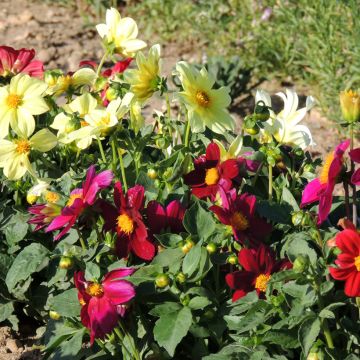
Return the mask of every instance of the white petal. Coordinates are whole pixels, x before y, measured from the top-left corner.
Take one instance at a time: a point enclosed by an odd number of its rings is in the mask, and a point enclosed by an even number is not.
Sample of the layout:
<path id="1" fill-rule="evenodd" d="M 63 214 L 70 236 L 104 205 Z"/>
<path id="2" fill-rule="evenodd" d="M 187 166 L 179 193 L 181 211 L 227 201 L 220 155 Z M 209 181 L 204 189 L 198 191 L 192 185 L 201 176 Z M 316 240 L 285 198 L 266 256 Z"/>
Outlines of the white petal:
<path id="1" fill-rule="evenodd" d="M 21 137 L 27 138 L 31 136 L 35 129 L 35 122 L 34 118 L 31 113 L 24 108 L 20 107 L 15 111 L 16 117 L 12 117 L 10 120 L 10 124 L 13 130 Z"/>
<path id="2" fill-rule="evenodd" d="M 34 134 L 30 139 L 31 147 L 38 151 L 45 152 L 49 151 L 57 145 L 57 138 L 52 132 L 47 129 L 41 129 L 41 130 Z"/>

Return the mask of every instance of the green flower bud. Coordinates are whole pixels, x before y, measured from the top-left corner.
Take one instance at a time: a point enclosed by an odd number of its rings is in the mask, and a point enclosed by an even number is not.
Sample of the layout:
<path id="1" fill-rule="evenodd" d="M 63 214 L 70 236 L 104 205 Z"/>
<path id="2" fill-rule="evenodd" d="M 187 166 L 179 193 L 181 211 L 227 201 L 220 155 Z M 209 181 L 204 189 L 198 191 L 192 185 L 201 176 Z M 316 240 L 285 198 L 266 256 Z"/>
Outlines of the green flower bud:
<path id="1" fill-rule="evenodd" d="M 60 319 L 61 317 L 61 316 L 58 312 L 54 311 L 50 310 L 52 311 L 49 311 L 49 316 L 51 319 L 56 321 Z"/>
<path id="2" fill-rule="evenodd" d="M 208 311 L 207 309 L 203 315 L 205 319 L 212 320 L 215 316 L 216 314 L 214 310 L 212 309 L 208 309 Z"/>
<path id="3" fill-rule="evenodd" d="M 59 265 L 60 269 L 64 269 L 67 270 L 72 268 L 74 264 L 73 259 L 70 257 L 66 256 L 62 256 L 60 260 Z"/>
<path id="4" fill-rule="evenodd" d="M 292 214 L 292 224 L 295 226 L 300 226 L 302 223 L 304 216 L 304 212 L 302 211 L 297 211 Z"/>
<path id="5" fill-rule="evenodd" d="M 227 258 L 227 262 L 232 265 L 234 265 L 238 264 L 238 259 L 236 255 L 234 254 L 232 255 L 231 255 Z"/>
<path id="6" fill-rule="evenodd" d="M 184 254 L 187 254 L 195 244 L 191 239 L 187 239 L 185 242 L 185 243 L 182 244 L 181 248 Z"/>
<path id="7" fill-rule="evenodd" d="M 181 284 L 185 283 L 186 281 L 186 276 L 183 272 L 179 272 L 176 277 L 176 281 Z"/>
<path id="8" fill-rule="evenodd" d="M 169 275 L 161 273 L 163 274 L 158 274 L 155 279 L 155 283 L 158 288 L 163 288 L 169 285 L 170 284 L 170 280 Z"/>
<path id="9" fill-rule="evenodd" d="M 208 245 L 207 243 L 206 250 L 207 250 L 209 254 L 214 254 L 216 252 L 217 248 L 216 244 L 214 243 L 209 243 Z"/>
<path id="10" fill-rule="evenodd" d="M 258 125 L 256 125 L 250 128 L 246 128 L 244 129 L 245 131 L 246 132 L 251 135 L 253 136 L 258 134 L 260 130 L 260 129 Z"/>
<path id="11" fill-rule="evenodd" d="M 187 306 L 189 304 L 190 300 L 191 300 L 189 295 L 186 295 L 182 297 L 181 296 L 180 300 L 182 304 L 182 305 Z"/>
<path id="12" fill-rule="evenodd" d="M 266 104 L 262 101 L 260 101 L 256 104 L 254 112 L 256 115 L 257 120 L 262 121 L 266 121 L 270 118 L 270 114 L 269 107 L 265 105 Z"/>
<path id="13" fill-rule="evenodd" d="M 155 169 L 152 168 L 148 169 L 147 174 L 147 175 L 150 179 L 155 180 L 157 177 L 157 173 Z"/>
<path id="14" fill-rule="evenodd" d="M 309 265 L 309 257 L 306 255 L 299 255 L 295 260 L 293 264 L 293 270 L 297 273 L 302 273 L 307 270 L 307 269 Z"/>

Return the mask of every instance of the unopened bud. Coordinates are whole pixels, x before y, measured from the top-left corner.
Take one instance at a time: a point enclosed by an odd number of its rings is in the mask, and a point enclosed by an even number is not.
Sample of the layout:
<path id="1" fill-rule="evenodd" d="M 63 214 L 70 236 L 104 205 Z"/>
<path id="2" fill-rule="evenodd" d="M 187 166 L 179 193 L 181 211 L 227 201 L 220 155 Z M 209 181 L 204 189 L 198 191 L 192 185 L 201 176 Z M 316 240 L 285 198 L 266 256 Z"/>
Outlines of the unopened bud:
<path id="1" fill-rule="evenodd" d="M 169 285 L 170 283 L 170 279 L 168 275 L 166 274 L 159 274 L 156 276 L 155 283 L 158 288 L 163 288 Z"/>
<path id="2" fill-rule="evenodd" d="M 346 91 L 342 91 L 340 94 L 340 103 L 343 116 L 346 122 L 351 123 L 352 123 L 356 122 L 360 120 L 360 95 L 358 91 L 348 90 Z"/>
<path id="3" fill-rule="evenodd" d="M 306 255 L 299 255 L 295 260 L 293 264 L 293 270 L 297 273 L 302 273 L 307 270 L 307 269 L 309 265 L 309 257 Z"/>

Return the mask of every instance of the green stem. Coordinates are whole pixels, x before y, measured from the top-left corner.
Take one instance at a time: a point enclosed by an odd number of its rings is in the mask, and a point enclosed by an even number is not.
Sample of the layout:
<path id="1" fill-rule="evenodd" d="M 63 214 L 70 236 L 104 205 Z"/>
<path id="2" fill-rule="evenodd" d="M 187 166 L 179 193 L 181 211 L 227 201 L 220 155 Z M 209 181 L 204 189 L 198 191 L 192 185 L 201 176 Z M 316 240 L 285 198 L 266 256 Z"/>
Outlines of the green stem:
<path id="1" fill-rule="evenodd" d="M 184 143 L 185 147 L 188 147 L 189 146 L 190 130 L 190 122 L 188 118 L 187 111 L 186 114 L 186 123 L 185 138 Z"/>
<path id="2" fill-rule="evenodd" d="M 273 170 L 272 165 L 269 164 L 268 171 L 269 172 L 268 177 L 269 177 L 268 182 L 268 189 L 269 201 L 273 200 L 272 199 L 273 185 Z"/>
<path id="3" fill-rule="evenodd" d="M 334 345 L 330 330 L 329 331 L 328 323 L 326 318 L 322 318 L 321 321 L 321 323 L 323 331 L 326 341 L 327 345 L 329 349 L 334 349 Z M 316 287 L 318 294 L 318 302 L 320 310 L 321 311 L 324 307 L 322 299 L 320 295 L 319 288 L 319 287 L 316 283 Z"/>
<path id="4" fill-rule="evenodd" d="M 108 50 L 106 50 L 97 68 L 96 74 L 96 78 L 98 78 L 100 74 L 102 68 L 109 53 Z"/>
<path id="5" fill-rule="evenodd" d="M 84 239 L 83 239 L 78 227 L 76 226 L 74 226 L 78 234 L 80 243 L 83 250 L 87 250 L 86 243 L 85 245 Z"/>
<path id="6" fill-rule="evenodd" d="M 112 169 L 115 174 L 116 171 L 116 164 L 117 160 L 116 147 L 116 142 L 115 138 L 112 138 L 111 144 L 112 150 Z"/>
<path id="7" fill-rule="evenodd" d="M 355 227 L 357 227 L 357 201 L 356 186 L 354 185 L 351 186 L 352 190 L 352 220 Z M 350 128 L 350 151 L 353 150 L 354 146 L 354 135 L 353 126 L 351 123 Z M 354 173 L 355 169 L 355 164 L 353 160 L 351 160 L 351 175 Z"/>
<path id="8" fill-rule="evenodd" d="M 168 93 L 166 93 L 165 96 L 166 100 L 167 112 L 167 116 L 170 121 L 171 115 L 171 111 L 169 97 Z"/>
<path id="9" fill-rule="evenodd" d="M 122 149 L 120 148 L 117 149 L 118 153 L 119 161 L 120 165 L 122 180 L 122 181 L 124 188 L 125 192 L 127 192 L 128 186 L 127 188 L 127 183 L 125 171 L 123 160 L 122 153 Z"/>
<path id="10" fill-rule="evenodd" d="M 264 164 L 262 161 L 261 163 L 257 169 L 257 170 L 254 177 L 252 184 L 252 188 L 253 186 L 254 188 L 257 181 L 259 176 Z"/>
<path id="11" fill-rule="evenodd" d="M 135 346 L 135 345 L 132 340 L 132 339 L 125 328 L 124 327 L 121 322 L 120 320 L 118 323 L 121 329 L 125 335 L 126 336 L 128 337 L 130 344 L 132 348 L 133 354 L 136 360 L 141 360 L 138 351 Z"/>
<path id="12" fill-rule="evenodd" d="M 97 140 L 99 148 L 103 162 L 106 163 L 106 160 L 104 150 L 100 139 L 97 135 L 96 139 L 97 137 Z"/>
<path id="13" fill-rule="evenodd" d="M 344 189 L 345 193 L 345 205 L 346 215 L 347 219 L 350 219 L 350 211 L 349 194 L 349 185 L 347 180 L 346 178 L 343 182 Z"/>
<path id="14" fill-rule="evenodd" d="M 130 357 L 131 358 L 132 358 L 132 354 L 131 353 L 125 345 L 123 339 L 123 337 L 120 331 L 116 326 L 114 329 L 114 331 L 118 337 L 120 341 L 121 345 L 129 355 Z"/>

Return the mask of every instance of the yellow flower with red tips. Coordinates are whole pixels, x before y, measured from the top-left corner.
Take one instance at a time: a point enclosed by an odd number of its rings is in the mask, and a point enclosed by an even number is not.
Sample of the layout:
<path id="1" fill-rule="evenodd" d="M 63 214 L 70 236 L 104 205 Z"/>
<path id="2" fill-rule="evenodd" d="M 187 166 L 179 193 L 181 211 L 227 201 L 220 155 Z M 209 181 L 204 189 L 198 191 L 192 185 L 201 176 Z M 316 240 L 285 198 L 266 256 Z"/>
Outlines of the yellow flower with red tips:
<path id="1" fill-rule="evenodd" d="M 357 91 L 349 90 L 345 90 L 347 91 L 342 91 L 340 94 L 340 103 L 343 116 L 345 120 L 349 123 L 351 123 L 356 122 L 360 120 L 360 93 Z"/>
<path id="2" fill-rule="evenodd" d="M 180 99 L 184 103 L 187 110 L 192 132 L 201 132 L 205 131 L 205 126 L 216 133 L 222 134 L 228 130 L 234 130 L 235 126 L 234 120 L 226 109 L 230 104 L 231 100 L 228 89 L 225 86 L 218 89 L 214 89 L 215 80 L 204 68 L 199 71 L 187 63 L 182 61 L 176 64 L 177 75 L 179 76 L 183 90 L 179 94 Z"/>
<path id="3" fill-rule="evenodd" d="M 47 129 L 43 129 L 35 133 L 29 140 L 25 135 L 11 140 L 0 140 L 0 167 L 3 168 L 4 175 L 11 180 L 15 180 L 20 179 L 28 171 L 33 177 L 37 177 L 33 169 L 29 160 L 30 151 L 35 150 L 42 152 L 47 152 L 56 146 L 57 142 L 57 138 Z"/>
<path id="4" fill-rule="evenodd" d="M 22 73 L 13 77 L 7 86 L 0 87 L 0 138 L 5 138 L 9 132 L 9 124 L 15 132 L 23 134 L 28 137 L 35 131 L 35 122 L 34 115 L 39 115 L 49 110 L 49 108 L 44 98 L 47 86 L 43 81 Z"/>

